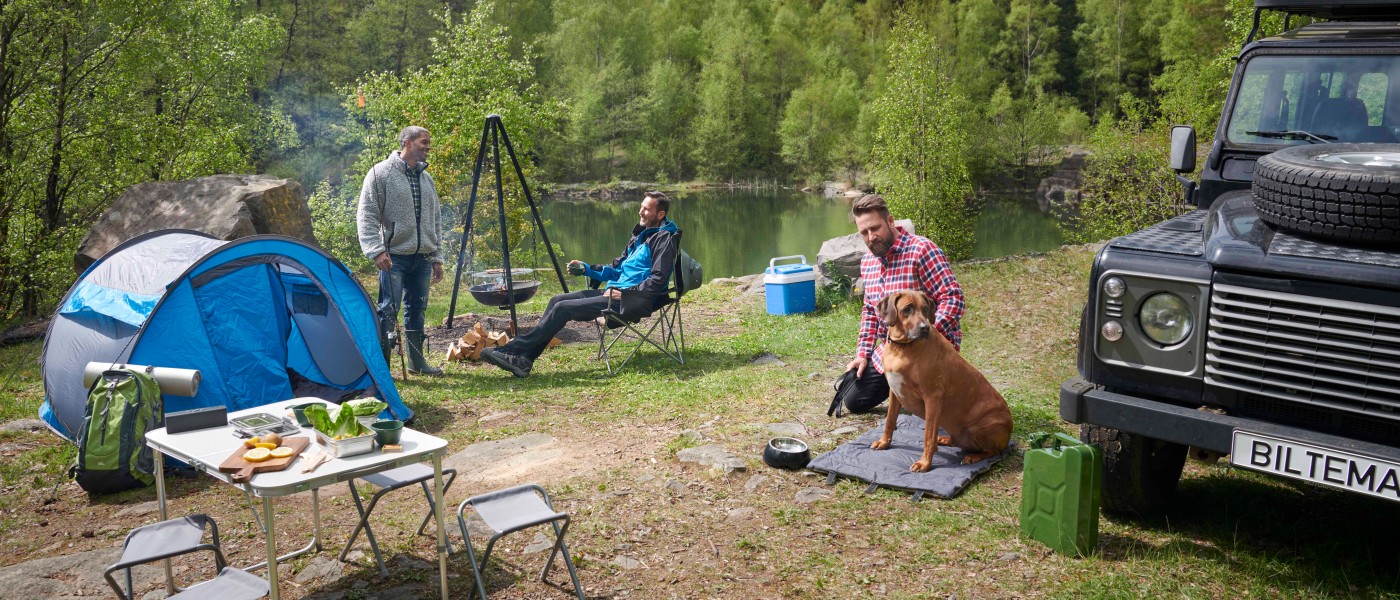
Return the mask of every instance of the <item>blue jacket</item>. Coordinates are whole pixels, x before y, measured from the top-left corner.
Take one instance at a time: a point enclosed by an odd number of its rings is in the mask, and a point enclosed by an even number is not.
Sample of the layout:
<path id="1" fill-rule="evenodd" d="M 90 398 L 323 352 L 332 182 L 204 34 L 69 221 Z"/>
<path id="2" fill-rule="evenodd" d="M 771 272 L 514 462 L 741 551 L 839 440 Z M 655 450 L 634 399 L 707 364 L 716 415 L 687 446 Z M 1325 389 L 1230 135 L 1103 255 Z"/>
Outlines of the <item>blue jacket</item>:
<path id="1" fill-rule="evenodd" d="M 585 274 L 592 279 L 605 282 L 605 287 L 634 290 L 654 294 L 663 294 L 668 287 L 679 250 L 678 245 L 679 231 L 675 223 L 666 218 L 659 227 L 645 228 L 639 224 L 634 227 L 631 238 L 623 253 L 607 265 L 588 265 Z"/>

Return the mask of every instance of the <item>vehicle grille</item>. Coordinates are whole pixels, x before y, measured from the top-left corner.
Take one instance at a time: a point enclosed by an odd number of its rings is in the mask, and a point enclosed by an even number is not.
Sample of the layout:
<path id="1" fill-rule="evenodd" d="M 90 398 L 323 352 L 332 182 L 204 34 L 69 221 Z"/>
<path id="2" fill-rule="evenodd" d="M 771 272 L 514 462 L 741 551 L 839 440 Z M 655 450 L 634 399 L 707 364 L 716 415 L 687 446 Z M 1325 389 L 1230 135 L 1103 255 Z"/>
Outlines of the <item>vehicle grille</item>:
<path id="1" fill-rule="evenodd" d="M 1206 356 L 1206 383 L 1314 407 L 1339 410 L 1400 421 L 1400 308 L 1318 298 L 1218 284 L 1212 292 Z"/>

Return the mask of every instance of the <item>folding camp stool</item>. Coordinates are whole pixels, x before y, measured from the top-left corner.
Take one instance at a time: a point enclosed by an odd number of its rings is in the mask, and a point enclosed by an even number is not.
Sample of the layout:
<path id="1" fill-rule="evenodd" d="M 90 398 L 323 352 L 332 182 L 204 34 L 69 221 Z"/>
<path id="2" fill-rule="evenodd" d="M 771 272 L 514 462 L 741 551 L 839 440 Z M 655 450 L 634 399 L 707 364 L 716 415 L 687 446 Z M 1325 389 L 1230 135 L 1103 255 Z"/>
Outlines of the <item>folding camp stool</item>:
<path id="1" fill-rule="evenodd" d="M 214 579 L 198 584 L 182 591 L 170 581 L 166 582 L 171 591 L 181 591 L 169 598 L 206 598 L 224 600 L 253 600 L 267 595 L 270 589 L 267 581 L 240 569 L 226 566 L 226 561 L 219 545 L 218 527 L 213 519 L 203 514 L 194 514 L 136 528 L 127 535 L 120 560 L 104 570 L 104 577 L 119 597 L 128 600 L 133 597 L 131 569 L 136 566 L 204 550 L 213 550 L 217 575 Z M 125 571 L 125 592 L 112 575 L 117 570 Z M 212 531 L 212 543 L 204 543 L 203 539 L 206 528 Z"/>
<path id="2" fill-rule="evenodd" d="M 564 542 L 570 519 L 569 514 L 555 511 L 546 491 L 537 484 L 527 484 L 471 497 L 461 503 L 457 511 L 458 522 L 474 572 L 477 590 L 483 600 L 487 599 L 482 572 L 486 569 L 495 542 L 506 534 L 550 522 L 556 535 L 555 544 L 541 572 L 540 580 L 548 583 L 547 576 L 557 553 L 562 554 L 579 600 L 586 600 L 575 567 Z M 479 564 L 476 560 L 464 514 L 469 505 L 493 532 Z"/>
<path id="3" fill-rule="evenodd" d="M 369 523 L 369 519 L 376 505 L 384 495 L 397 489 L 415 484 L 420 485 L 426 497 L 429 510 L 415 533 L 422 536 L 435 511 L 434 494 L 430 487 L 433 477 L 433 469 L 422 463 L 417 463 L 386 471 L 365 475 L 358 479 L 380 488 L 372 497 L 367 507 L 362 502 L 355 484 L 357 480 L 352 479 L 348 481 L 352 498 L 360 516 L 360 520 L 339 557 L 341 561 L 345 560 L 359 533 L 363 529 L 369 541 L 381 574 L 388 576 L 388 571 Z M 448 468 L 442 470 L 444 478 L 444 496 L 457 475 L 455 469 Z M 448 541 L 448 554 L 452 552 L 450 541 Z"/>

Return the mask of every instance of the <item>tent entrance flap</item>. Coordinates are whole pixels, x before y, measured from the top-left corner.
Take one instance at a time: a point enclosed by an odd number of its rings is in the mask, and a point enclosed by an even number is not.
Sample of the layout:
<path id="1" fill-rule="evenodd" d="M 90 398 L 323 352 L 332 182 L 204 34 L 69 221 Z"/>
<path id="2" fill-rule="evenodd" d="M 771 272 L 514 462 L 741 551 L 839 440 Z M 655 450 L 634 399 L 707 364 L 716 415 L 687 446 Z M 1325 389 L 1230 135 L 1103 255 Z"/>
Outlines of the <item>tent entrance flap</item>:
<path id="1" fill-rule="evenodd" d="M 295 323 L 294 337 L 299 336 L 302 345 L 289 342 L 289 362 L 294 368 L 299 361 L 297 353 L 304 350 L 327 383 L 341 387 L 351 386 L 359 382 L 369 372 L 366 365 L 346 327 L 344 318 L 317 285 L 304 275 L 283 273 L 283 279 L 287 292 L 287 304 L 291 309 L 291 316 Z"/>

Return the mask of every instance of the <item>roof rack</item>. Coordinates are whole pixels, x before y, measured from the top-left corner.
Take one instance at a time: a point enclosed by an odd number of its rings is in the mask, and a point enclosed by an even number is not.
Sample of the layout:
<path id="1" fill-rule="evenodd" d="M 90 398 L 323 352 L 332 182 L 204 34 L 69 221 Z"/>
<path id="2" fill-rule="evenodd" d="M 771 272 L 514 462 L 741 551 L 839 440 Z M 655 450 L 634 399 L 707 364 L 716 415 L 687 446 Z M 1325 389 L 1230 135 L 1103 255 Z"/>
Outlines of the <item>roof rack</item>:
<path id="1" fill-rule="evenodd" d="M 1286 13 L 1284 29 L 1288 29 L 1288 22 L 1293 15 L 1338 21 L 1355 21 L 1400 19 L 1400 2 L 1387 0 L 1254 0 L 1255 11 L 1252 28 L 1244 44 L 1249 45 L 1258 31 L 1261 13 L 1266 10 L 1282 12 Z"/>

